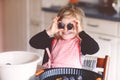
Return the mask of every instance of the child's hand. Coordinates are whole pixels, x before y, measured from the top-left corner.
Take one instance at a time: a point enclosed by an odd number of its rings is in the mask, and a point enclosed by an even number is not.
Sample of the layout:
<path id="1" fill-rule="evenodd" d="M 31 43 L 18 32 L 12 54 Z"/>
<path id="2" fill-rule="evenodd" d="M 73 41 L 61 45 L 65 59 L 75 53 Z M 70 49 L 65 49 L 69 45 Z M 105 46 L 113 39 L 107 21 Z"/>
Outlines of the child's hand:
<path id="1" fill-rule="evenodd" d="M 81 31 L 83 31 L 83 27 L 80 22 L 79 20 L 75 20 L 76 24 L 76 29 L 79 34 Z"/>
<path id="2" fill-rule="evenodd" d="M 58 21 L 59 17 L 55 17 L 53 20 L 53 21 L 50 27 L 47 31 L 48 35 L 51 36 L 57 33 L 58 31 Z"/>

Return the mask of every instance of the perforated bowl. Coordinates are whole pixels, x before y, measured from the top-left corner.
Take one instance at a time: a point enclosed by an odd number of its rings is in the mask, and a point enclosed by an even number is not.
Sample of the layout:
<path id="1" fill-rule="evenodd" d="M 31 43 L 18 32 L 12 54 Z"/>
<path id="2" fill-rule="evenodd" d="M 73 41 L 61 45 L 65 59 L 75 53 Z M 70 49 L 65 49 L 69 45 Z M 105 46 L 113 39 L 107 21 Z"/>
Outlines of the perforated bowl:
<path id="1" fill-rule="evenodd" d="M 59 79 L 60 80 L 64 80 L 61 78 L 66 77 L 70 80 L 96 80 L 97 78 L 101 78 L 101 80 L 102 80 L 102 75 L 99 74 L 95 72 L 83 69 L 73 68 L 54 68 L 50 69 L 46 69 L 44 73 L 43 73 L 39 76 L 39 80 L 55 80 Z M 77 79 L 80 77 L 81 77 L 81 79 Z M 70 78 L 74 78 L 75 79 L 70 79 Z"/>

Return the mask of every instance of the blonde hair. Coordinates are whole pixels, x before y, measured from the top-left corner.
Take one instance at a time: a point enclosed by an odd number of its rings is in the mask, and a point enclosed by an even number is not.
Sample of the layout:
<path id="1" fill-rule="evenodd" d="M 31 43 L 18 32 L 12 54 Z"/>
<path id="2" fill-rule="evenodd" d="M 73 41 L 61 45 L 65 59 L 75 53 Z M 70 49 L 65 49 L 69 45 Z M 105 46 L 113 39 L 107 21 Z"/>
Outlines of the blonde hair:
<path id="1" fill-rule="evenodd" d="M 75 17 L 76 19 L 80 20 L 81 26 L 83 26 L 83 21 L 85 20 L 83 20 L 85 16 L 85 15 L 82 9 L 78 8 L 73 5 L 68 5 L 60 9 L 60 11 L 59 11 L 57 16 L 61 18 L 58 20 L 62 20 L 64 17 L 69 16 Z"/>
<path id="2" fill-rule="evenodd" d="M 83 10 L 74 6 L 75 5 L 70 5 L 70 4 L 60 9 L 57 15 L 59 17 L 60 17 L 58 21 L 60 21 L 65 17 L 69 16 L 74 17 L 80 21 L 80 24 L 82 28 L 84 23 L 84 18 L 85 16 Z M 57 38 L 58 38 L 62 37 L 58 34 L 53 35 Z"/>

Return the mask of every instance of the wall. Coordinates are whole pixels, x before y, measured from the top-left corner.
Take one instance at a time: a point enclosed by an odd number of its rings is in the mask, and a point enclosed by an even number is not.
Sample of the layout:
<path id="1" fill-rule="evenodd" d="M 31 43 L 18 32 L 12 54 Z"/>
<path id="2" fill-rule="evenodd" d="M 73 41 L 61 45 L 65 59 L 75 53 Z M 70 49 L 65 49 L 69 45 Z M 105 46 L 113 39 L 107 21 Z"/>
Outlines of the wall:
<path id="1" fill-rule="evenodd" d="M 100 0 L 77 0 L 81 2 L 94 3 L 92 4 L 96 3 L 95 4 L 100 2 L 98 1 Z"/>
<path id="2" fill-rule="evenodd" d="M 3 13 L 2 9 L 3 7 L 2 6 L 3 0 L 0 0 L 0 53 L 3 49 L 3 25 L 2 22 L 3 24 L 2 18 L 2 14 L 3 16 L 2 11 Z"/>
<path id="3" fill-rule="evenodd" d="M 42 0 L 42 7 L 46 7 L 55 6 L 63 6 L 67 4 L 68 4 L 69 0 L 56 0 L 58 1 L 54 0 Z"/>
<path id="4" fill-rule="evenodd" d="M 51 1 L 47 0 L 42 0 L 42 6 L 44 7 L 57 6 L 63 6 L 69 3 L 69 0 L 56 0 L 58 1 L 54 0 L 49 0 Z M 99 3 L 99 0 L 79 0 L 77 1 L 84 2 L 93 3 L 94 4 Z"/>

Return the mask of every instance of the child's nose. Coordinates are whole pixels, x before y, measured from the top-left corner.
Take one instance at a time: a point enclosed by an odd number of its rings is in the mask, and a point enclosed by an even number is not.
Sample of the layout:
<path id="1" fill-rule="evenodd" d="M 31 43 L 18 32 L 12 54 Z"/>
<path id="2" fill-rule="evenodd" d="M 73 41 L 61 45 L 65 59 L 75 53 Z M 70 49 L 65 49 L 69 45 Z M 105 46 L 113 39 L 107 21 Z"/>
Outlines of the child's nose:
<path id="1" fill-rule="evenodd" d="M 66 31 L 68 31 L 67 26 L 65 26 L 64 29 Z"/>

